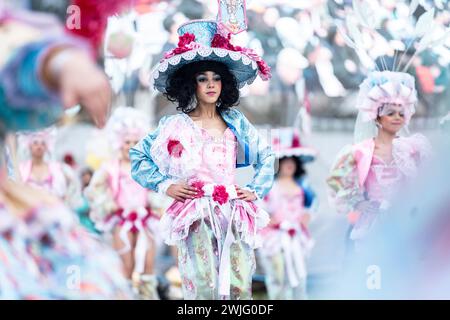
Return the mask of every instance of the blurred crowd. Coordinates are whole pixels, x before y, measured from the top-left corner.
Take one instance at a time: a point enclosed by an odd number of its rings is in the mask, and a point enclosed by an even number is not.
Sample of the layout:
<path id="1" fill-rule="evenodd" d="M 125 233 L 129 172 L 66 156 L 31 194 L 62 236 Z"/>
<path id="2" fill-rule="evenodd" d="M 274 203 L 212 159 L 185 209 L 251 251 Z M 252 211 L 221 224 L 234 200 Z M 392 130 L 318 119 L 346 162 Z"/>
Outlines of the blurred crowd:
<path id="1" fill-rule="evenodd" d="M 378 31 L 363 30 L 363 44 L 370 57 L 359 56 L 346 44 L 345 37 L 347 33 L 345 19 L 352 10 L 352 1 L 344 0 L 327 1 L 323 0 L 306 1 L 302 0 L 273 0 L 269 1 L 249 0 L 247 4 L 248 32 L 237 35 L 234 40 L 237 44 L 250 47 L 262 55 L 274 72 L 274 79 L 268 84 L 257 80 L 245 93 L 241 106 L 249 112 L 256 122 L 280 125 L 293 125 L 301 106 L 314 116 L 327 117 L 354 117 L 354 105 L 358 86 L 372 66 L 369 60 L 375 60 L 380 69 L 386 69 L 393 64 L 405 65 L 414 52 L 414 26 L 419 16 L 427 9 L 435 7 L 437 25 L 433 31 L 436 39 L 447 31 L 450 23 L 449 2 L 441 0 L 420 0 L 418 8 L 411 16 L 409 10 L 410 1 L 381 0 L 368 2 Z M 111 58 L 108 63 L 108 49 L 105 56 L 108 73 L 122 79 L 116 80 L 116 91 L 124 94 L 124 105 L 149 104 L 140 100 L 138 91 L 148 89 L 148 68 L 158 63 L 163 53 L 175 47 L 178 41 L 177 30 L 182 23 L 192 19 L 214 19 L 217 11 L 217 2 L 204 0 L 182 0 L 164 1 L 140 0 L 130 2 L 130 14 L 109 24 L 114 33 L 120 31 L 134 36 L 133 52 L 128 59 Z M 418 114 L 422 116 L 437 117 L 445 115 L 449 109 L 446 102 L 450 96 L 449 82 L 450 44 L 448 40 L 416 56 L 407 71 L 415 76 L 420 98 Z M 32 9 L 54 12 L 65 18 L 66 14 L 64 1 L 51 1 L 29 0 Z M 156 96 L 154 114 L 157 118 L 169 112 L 165 101 Z"/>

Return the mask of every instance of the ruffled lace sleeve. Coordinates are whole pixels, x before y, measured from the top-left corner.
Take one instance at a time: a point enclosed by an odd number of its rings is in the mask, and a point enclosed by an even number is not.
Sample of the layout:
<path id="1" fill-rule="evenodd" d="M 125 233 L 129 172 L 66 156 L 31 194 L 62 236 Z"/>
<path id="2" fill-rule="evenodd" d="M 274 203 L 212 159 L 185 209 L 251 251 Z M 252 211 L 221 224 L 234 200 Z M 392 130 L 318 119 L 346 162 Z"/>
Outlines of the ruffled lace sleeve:
<path id="1" fill-rule="evenodd" d="M 416 177 L 418 169 L 425 161 L 431 157 L 432 153 L 432 149 L 431 145 L 429 141 L 424 135 L 420 134 L 415 134 L 408 137 L 402 137 L 394 140 L 393 145 L 393 152 L 392 150 L 393 157 L 397 165 L 404 175 L 408 177 Z"/>
<path id="2" fill-rule="evenodd" d="M 178 140 L 174 138 L 171 142 L 170 136 L 170 132 L 177 132 L 174 125 L 176 116 L 166 116 L 161 119 L 155 131 L 149 134 L 144 138 L 134 147 L 130 150 L 131 172 L 133 179 L 145 188 L 150 189 L 165 194 L 168 187 L 172 184 L 176 182 L 176 176 L 172 175 L 173 171 L 170 170 L 171 166 L 169 159 L 170 151 L 176 157 L 182 157 L 184 149 L 183 144 Z"/>
<path id="3" fill-rule="evenodd" d="M 175 180 L 185 180 L 195 175 L 198 169 L 201 165 L 201 155 L 203 145 L 198 141 L 197 130 L 192 120 L 190 120 L 186 114 L 179 114 L 171 117 L 161 128 L 158 135 L 152 144 L 150 151 L 150 155 L 158 167 L 161 174 Z"/>
<path id="4" fill-rule="evenodd" d="M 431 145 L 429 141 L 424 135 L 420 134 L 415 134 L 410 137 L 410 138 L 413 150 L 413 155 L 418 165 L 430 158 L 432 155 L 432 149 Z"/>
<path id="5" fill-rule="evenodd" d="M 331 203 L 335 206 L 338 213 L 346 214 L 354 210 L 357 203 L 364 200 L 363 191 L 359 188 L 356 162 L 352 146 L 349 145 L 343 148 L 338 155 L 336 160 L 331 169 L 330 175 L 327 179 L 327 183 L 329 188 L 329 198 Z"/>

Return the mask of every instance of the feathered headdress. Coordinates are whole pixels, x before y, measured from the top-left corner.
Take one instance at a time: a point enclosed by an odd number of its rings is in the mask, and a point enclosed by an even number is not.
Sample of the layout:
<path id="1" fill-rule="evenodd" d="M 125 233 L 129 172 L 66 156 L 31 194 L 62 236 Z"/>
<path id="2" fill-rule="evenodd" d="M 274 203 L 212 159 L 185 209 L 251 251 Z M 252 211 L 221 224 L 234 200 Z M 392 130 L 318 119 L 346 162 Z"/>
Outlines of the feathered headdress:
<path id="1" fill-rule="evenodd" d="M 403 105 L 404 109 L 406 124 L 408 124 L 410 119 L 415 112 L 415 105 L 417 101 L 417 95 L 414 78 L 406 72 L 417 55 L 431 47 L 444 44 L 450 33 L 450 28 L 442 35 L 436 36 L 437 24 L 434 19 L 435 9 L 431 8 L 420 16 L 415 24 L 413 36 L 405 47 L 402 55 L 398 57 L 399 51 L 395 51 L 392 65 L 387 63 L 384 57 L 380 57 L 378 64 L 369 54 L 365 47 L 361 30 L 365 30 L 380 38 L 384 38 L 377 30 L 379 26 L 379 20 L 369 2 L 364 0 L 353 0 L 353 13 L 346 16 L 345 25 L 347 32 L 345 32 L 343 23 L 336 20 L 335 23 L 347 45 L 355 50 L 360 59 L 373 70 L 361 84 L 357 102 L 358 116 L 355 128 L 355 140 L 359 141 L 371 137 L 376 133 L 375 120 L 382 113 L 384 105 L 395 104 Z M 410 19 L 419 6 L 419 0 L 412 0 L 409 7 L 409 15 Z M 404 61 L 407 54 L 412 48 L 416 51 L 407 61 Z"/>
<path id="2" fill-rule="evenodd" d="M 347 32 L 344 30 L 344 26 L 341 21 L 335 20 L 336 25 L 347 45 L 355 50 L 361 60 L 371 64 L 373 69 L 379 71 L 406 72 L 414 59 L 417 55 L 430 48 L 436 46 L 443 45 L 450 35 L 450 29 L 449 27 L 443 35 L 436 34 L 437 24 L 434 18 L 435 14 L 435 8 L 432 8 L 421 15 L 417 20 L 412 38 L 409 41 L 401 57 L 397 57 L 397 52 L 396 52 L 392 66 L 388 66 L 385 60 L 381 57 L 381 69 L 370 56 L 364 47 L 362 29 L 368 30 L 382 39 L 385 37 L 376 30 L 379 29 L 379 21 L 374 10 L 366 0 L 353 0 L 353 13 L 346 16 L 345 25 Z M 409 15 L 412 20 L 413 13 L 417 10 L 419 4 L 419 0 L 412 0 L 409 7 Z M 405 63 L 404 61 L 406 54 L 414 47 L 414 53 Z"/>

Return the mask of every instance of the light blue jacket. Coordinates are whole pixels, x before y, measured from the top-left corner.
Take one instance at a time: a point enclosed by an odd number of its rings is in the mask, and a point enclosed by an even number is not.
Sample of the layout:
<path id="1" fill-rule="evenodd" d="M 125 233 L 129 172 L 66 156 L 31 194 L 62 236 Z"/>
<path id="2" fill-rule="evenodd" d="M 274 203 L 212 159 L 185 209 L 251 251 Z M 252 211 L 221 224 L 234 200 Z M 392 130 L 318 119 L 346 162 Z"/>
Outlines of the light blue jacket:
<path id="1" fill-rule="evenodd" d="M 236 137 L 239 145 L 237 155 L 236 168 L 252 165 L 255 171 L 253 179 L 245 188 L 255 192 L 257 196 L 261 199 L 266 195 L 272 186 L 274 177 L 274 165 L 275 157 L 264 135 L 260 135 L 258 131 L 239 110 L 234 108 L 221 112 L 221 116 Z M 150 149 L 153 142 L 158 135 L 161 129 L 170 118 L 179 115 L 165 116 L 160 121 L 156 130 L 149 134 L 138 143 L 135 147 L 130 150 L 131 168 L 132 177 L 141 185 L 146 188 L 161 192 L 165 191 L 174 177 L 166 176 L 160 173 L 157 166 L 150 156 Z M 266 138 L 271 131 L 267 130 Z"/>

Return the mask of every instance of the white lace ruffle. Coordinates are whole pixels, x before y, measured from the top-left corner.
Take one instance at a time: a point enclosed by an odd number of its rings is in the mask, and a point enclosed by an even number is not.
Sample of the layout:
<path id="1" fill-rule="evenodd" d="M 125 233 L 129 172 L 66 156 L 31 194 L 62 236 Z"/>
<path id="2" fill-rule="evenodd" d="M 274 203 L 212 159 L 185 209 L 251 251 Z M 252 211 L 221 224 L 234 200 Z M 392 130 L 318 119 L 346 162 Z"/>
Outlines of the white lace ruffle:
<path id="1" fill-rule="evenodd" d="M 408 137 L 401 137 L 393 140 L 393 147 L 392 154 L 394 159 L 397 166 L 402 172 L 405 176 L 410 177 L 415 177 L 420 163 L 424 161 L 430 157 L 432 153 L 431 145 L 426 137 L 420 134 L 415 134 Z"/>
<path id="2" fill-rule="evenodd" d="M 201 144 L 192 143 L 195 131 L 191 130 L 186 127 L 191 127 L 190 123 L 181 115 L 174 116 L 171 121 L 167 123 L 153 143 L 150 151 L 151 157 L 157 166 L 162 175 L 171 177 L 184 178 L 190 177 L 194 174 L 201 163 Z M 169 154 L 168 145 L 170 141 L 175 141 L 179 143 L 182 148 L 181 154 L 179 157 Z"/>
<path id="3" fill-rule="evenodd" d="M 176 208 L 172 211 L 169 209 L 160 221 L 162 233 L 166 243 L 169 245 L 174 245 L 178 242 L 185 239 L 189 234 L 190 229 L 193 224 L 201 219 L 214 220 L 216 216 L 215 210 L 223 208 L 209 197 L 203 197 L 191 201 L 184 206 Z M 231 210 L 235 210 L 233 221 L 236 231 L 240 234 L 240 238 L 252 248 L 257 248 L 261 246 L 262 242 L 258 231 L 265 227 L 268 223 L 270 219 L 267 212 L 246 201 L 235 199 L 228 202 L 230 206 Z"/>
<path id="4" fill-rule="evenodd" d="M 197 55 L 205 58 L 213 54 L 219 57 L 224 58 L 228 55 L 232 61 L 241 61 L 242 65 L 249 66 L 249 64 L 254 71 L 255 69 L 255 76 L 242 83 L 239 83 L 239 87 L 241 88 L 247 84 L 252 84 L 257 77 L 257 73 L 258 67 L 257 63 L 246 55 L 240 52 L 227 50 L 226 49 L 218 48 L 200 47 L 174 56 L 167 59 L 162 60 L 158 67 L 154 70 L 153 75 L 153 79 L 156 80 L 160 77 L 161 74 L 166 72 L 170 66 L 175 66 L 179 64 L 182 59 L 186 61 L 190 61 L 194 60 Z"/>

